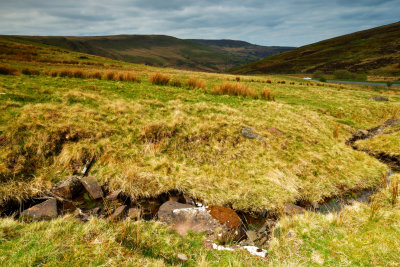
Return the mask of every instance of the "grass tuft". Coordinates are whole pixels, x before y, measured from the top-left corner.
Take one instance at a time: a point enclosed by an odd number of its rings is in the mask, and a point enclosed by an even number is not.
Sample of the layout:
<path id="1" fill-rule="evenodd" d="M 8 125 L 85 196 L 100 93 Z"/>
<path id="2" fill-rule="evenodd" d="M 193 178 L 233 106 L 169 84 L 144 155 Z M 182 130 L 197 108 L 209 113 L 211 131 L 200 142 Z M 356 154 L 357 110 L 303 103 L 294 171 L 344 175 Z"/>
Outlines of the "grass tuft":
<path id="1" fill-rule="evenodd" d="M 151 84 L 160 85 L 168 85 L 169 82 L 171 78 L 170 77 L 170 76 L 159 73 L 154 73 L 150 78 L 150 82 Z"/>
<path id="2" fill-rule="evenodd" d="M 206 82 L 202 79 L 197 78 L 193 77 L 191 77 L 186 81 L 185 85 L 187 88 L 194 89 L 205 89 L 206 85 Z"/>
<path id="3" fill-rule="evenodd" d="M 212 94 L 227 95 L 239 96 L 248 97 L 256 99 L 258 98 L 258 95 L 256 91 L 243 84 L 237 83 L 225 83 L 221 85 L 216 85 L 212 91 L 211 92 Z"/>

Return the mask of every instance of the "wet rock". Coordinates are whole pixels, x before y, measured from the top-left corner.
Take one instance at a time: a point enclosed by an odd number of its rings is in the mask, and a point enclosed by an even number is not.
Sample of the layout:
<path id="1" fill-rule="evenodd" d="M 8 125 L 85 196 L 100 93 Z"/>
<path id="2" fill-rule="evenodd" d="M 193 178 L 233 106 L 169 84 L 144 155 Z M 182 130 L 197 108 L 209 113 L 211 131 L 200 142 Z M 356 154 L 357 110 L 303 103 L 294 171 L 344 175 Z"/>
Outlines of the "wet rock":
<path id="1" fill-rule="evenodd" d="M 123 218 L 125 214 L 127 207 L 126 205 L 123 205 L 119 207 L 115 209 L 115 210 L 110 216 L 110 220 L 113 221 L 119 220 Z"/>
<path id="2" fill-rule="evenodd" d="M 250 139 L 257 139 L 261 141 L 262 141 L 266 140 L 261 136 L 254 132 L 253 129 L 249 128 L 245 127 L 247 128 L 242 128 L 241 133 L 243 137 Z"/>
<path id="3" fill-rule="evenodd" d="M 116 190 L 118 191 L 114 191 L 107 195 L 106 198 L 107 201 L 112 201 L 117 200 L 120 195 L 122 191 L 123 190 Z"/>
<path id="4" fill-rule="evenodd" d="M 381 101 L 388 101 L 390 100 L 386 97 L 382 96 L 373 96 L 369 98 L 370 100 Z"/>
<path id="5" fill-rule="evenodd" d="M 96 199 L 102 198 L 104 196 L 103 191 L 101 187 L 98 183 L 96 179 L 93 177 L 85 177 L 81 179 L 81 181 L 83 185 L 88 192 L 91 197 L 91 198 Z"/>
<path id="6" fill-rule="evenodd" d="M 187 231 L 191 230 L 198 233 L 205 232 L 214 238 L 218 238 L 224 243 L 228 238 L 237 237 L 231 233 L 230 229 L 226 226 L 221 224 L 211 216 L 208 210 L 204 207 L 197 207 L 190 205 L 186 204 L 182 204 L 174 201 L 166 201 L 160 208 L 158 212 L 158 219 L 170 225 L 172 229 L 182 235 L 185 235 Z"/>
<path id="7" fill-rule="evenodd" d="M 57 206 L 57 202 L 56 199 L 49 199 L 28 209 L 23 211 L 21 214 L 22 219 L 23 218 L 29 218 L 35 220 L 48 220 L 54 218 L 58 216 Z"/>
<path id="8" fill-rule="evenodd" d="M 287 215 L 304 214 L 305 210 L 301 207 L 294 204 L 289 203 L 285 205 L 284 210 L 285 214 Z"/>
<path id="9" fill-rule="evenodd" d="M 78 176 L 70 176 L 68 177 L 56 184 L 51 188 L 51 192 L 56 195 L 63 198 L 68 199 L 72 199 L 79 194 L 83 187 L 81 182 Z"/>
<path id="10" fill-rule="evenodd" d="M 178 256 L 177 256 L 180 261 L 186 262 L 188 260 L 188 256 L 184 254 L 178 254 Z"/>
<path id="11" fill-rule="evenodd" d="M 138 208 L 130 208 L 128 211 L 128 217 L 132 219 L 136 220 L 140 219 L 141 215 L 141 210 Z"/>

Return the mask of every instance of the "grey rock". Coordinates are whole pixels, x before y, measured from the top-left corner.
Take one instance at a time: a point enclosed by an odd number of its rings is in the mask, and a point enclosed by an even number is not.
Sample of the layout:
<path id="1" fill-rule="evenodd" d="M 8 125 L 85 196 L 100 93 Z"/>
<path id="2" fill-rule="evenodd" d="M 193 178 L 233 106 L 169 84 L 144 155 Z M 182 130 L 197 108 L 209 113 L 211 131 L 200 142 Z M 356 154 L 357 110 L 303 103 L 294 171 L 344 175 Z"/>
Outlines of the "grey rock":
<path id="1" fill-rule="evenodd" d="M 58 216 L 57 203 L 56 199 L 49 199 L 28 209 L 23 211 L 21 214 L 22 219 L 23 218 L 29 218 L 35 220 L 48 220 L 54 218 Z"/>
<path id="2" fill-rule="evenodd" d="M 390 100 L 386 97 L 382 96 L 374 96 L 370 97 L 370 100 L 381 101 L 388 101 Z"/>
<path id="3" fill-rule="evenodd" d="M 122 191 L 123 190 L 116 190 L 118 191 L 114 191 L 107 195 L 106 198 L 107 201 L 112 201 L 118 199 L 118 198 L 120 195 Z"/>
<path id="4" fill-rule="evenodd" d="M 140 219 L 141 215 L 141 211 L 140 208 L 130 208 L 128 211 L 128 217 L 132 219 L 136 220 Z"/>
<path id="5" fill-rule="evenodd" d="M 241 132 L 243 137 L 250 139 L 257 139 L 261 141 L 265 141 L 265 139 L 261 136 L 254 132 L 253 129 L 246 127 L 244 128 L 242 128 Z"/>
<path id="6" fill-rule="evenodd" d="M 81 181 L 83 185 L 91 197 L 91 198 L 96 199 L 102 198 L 104 195 L 101 187 L 98 183 L 96 179 L 93 177 L 85 177 L 81 179 Z"/>
<path id="7" fill-rule="evenodd" d="M 246 235 L 248 239 L 252 242 L 256 241 L 258 238 L 258 236 L 256 232 L 251 230 L 247 230 L 249 231 L 246 231 Z"/>
<path id="8" fill-rule="evenodd" d="M 75 176 L 70 176 L 68 177 L 56 184 L 51 188 L 51 192 L 56 195 L 63 198 L 68 199 L 73 199 L 81 191 L 83 187 L 79 177 Z"/>
<path id="9" fill-rule="evenodd" d="M 124 217 L 127 207 L 126 205 L 123 205 L 121 206 L 116 209 L 115 210 L 110 216 L 110 220 L 114 221 L 122 219 Z"/>
<path id="10" fill-rule="evenodd" d="M 232 236 L 230 231 L 225 225 L 221 225 L 218 221 L 213 218 L 205 207 L 197 207 L 190 205 L 186 204 L 182 204 L 174 201 L 167 201 L 159 208 L 158 215 L 158 219 L 162 222 L 169 224 L 173 230 L 182 235 L 185 235 L 187 231 L 191 230 L 198 233 L 205 232 L 214 238 L 218 238 L 223 242 Z"/>
<path id="11" fill-rule="evenodd" d="M 187 255 L 183 254 L 178 254 L 178 256 L 177 256 L 179 260 L 184 262 L 188 260 L 188 259 Z"/>

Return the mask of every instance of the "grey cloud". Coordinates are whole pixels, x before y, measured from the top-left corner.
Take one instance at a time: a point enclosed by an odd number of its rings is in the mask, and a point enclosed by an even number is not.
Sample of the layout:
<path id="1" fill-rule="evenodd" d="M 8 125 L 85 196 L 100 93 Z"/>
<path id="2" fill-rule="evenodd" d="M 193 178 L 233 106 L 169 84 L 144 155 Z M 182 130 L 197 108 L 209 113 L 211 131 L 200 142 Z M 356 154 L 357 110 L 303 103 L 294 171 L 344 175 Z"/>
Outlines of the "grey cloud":
<path id="1" fill-rule="evenodd" d="M 111 1 L 99 0 L 79 1 L 43 0 L 39 1 L 29 0 L 0 0 L 0 34 L 59 35 L 102 35 L 125 34 L 166 34 L 181 38 L 238 39 L 266 45 L 288 45 L 299 46 L 324 39 L 397 21 L 400 8 L 396 0 L 361 0 L 357 1 L 341 0 L 334 1 L 324 0 L 319 1 L 309 0 L 290 0 L 272 1 L 250 0 L 245 1 L 231 0 L 212 1 L 208 0 L 172 0 L 168 1 L 152 0 L 119 0 Z"/>

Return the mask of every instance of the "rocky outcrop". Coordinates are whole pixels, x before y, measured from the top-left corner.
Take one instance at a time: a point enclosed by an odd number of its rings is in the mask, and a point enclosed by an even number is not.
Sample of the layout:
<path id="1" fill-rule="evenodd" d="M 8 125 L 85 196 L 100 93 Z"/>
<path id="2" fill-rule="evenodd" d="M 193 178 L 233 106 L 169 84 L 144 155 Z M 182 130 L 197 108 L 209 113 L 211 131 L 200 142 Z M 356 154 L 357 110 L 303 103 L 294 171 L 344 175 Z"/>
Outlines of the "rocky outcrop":
<path id="1" fill-rule="evenodd" d="M 77 196 L 82 189 L 83 187 L 79 177 L 77 176 L 69 176 L 60 182 L 56 184 L 51 188 L 51 192 L 57 196 L 63 198 L 67 199 L 71 199 Z"/>
<path id="2" fill-rule="evenodd" d="M 98 183 L 96 179 L 93 177 L 85 177 L 81 179 L 81 181 L 83 185 L 89 194 L 92 199 L 98 199 L 103 197 L 104 195 L 103 191 L 101 187 Z"/>

